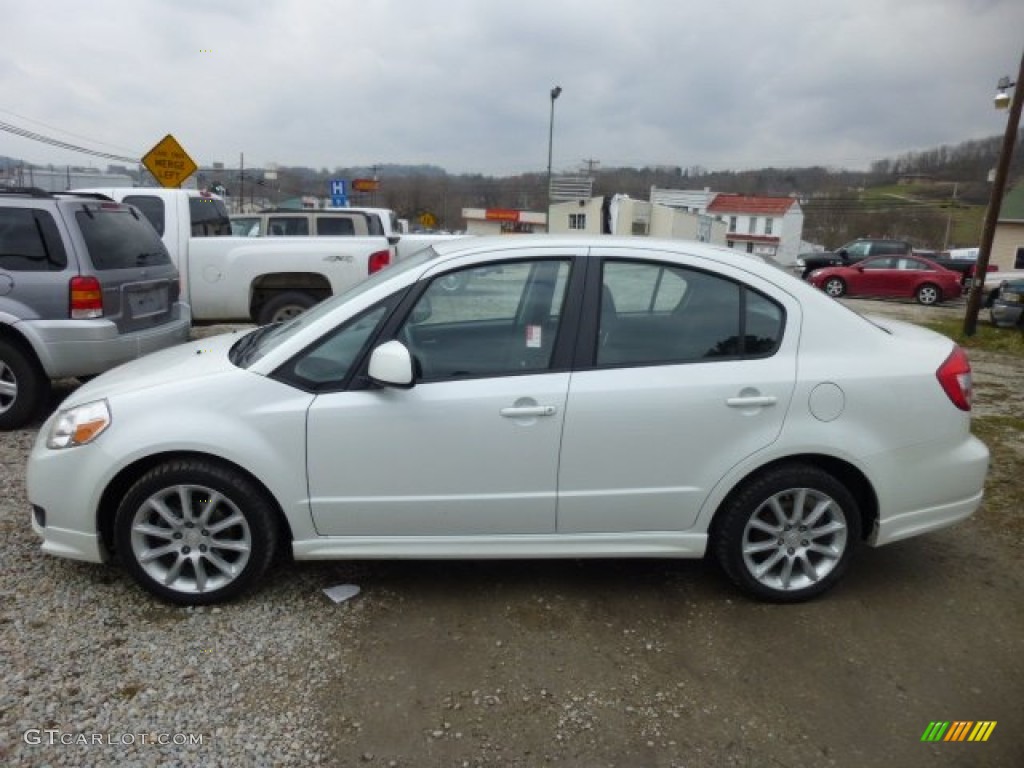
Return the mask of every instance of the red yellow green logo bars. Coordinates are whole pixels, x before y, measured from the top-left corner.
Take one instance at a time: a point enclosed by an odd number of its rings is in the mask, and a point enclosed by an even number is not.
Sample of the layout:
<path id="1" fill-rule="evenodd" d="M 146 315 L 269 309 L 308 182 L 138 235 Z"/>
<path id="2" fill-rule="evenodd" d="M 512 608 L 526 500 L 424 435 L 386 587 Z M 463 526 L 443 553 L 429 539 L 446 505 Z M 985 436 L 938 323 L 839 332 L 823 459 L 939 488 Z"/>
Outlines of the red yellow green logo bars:
<path id="1" fill-rule="evenodd" d="M 940 741 L 955 742 L 969 741 L 974 742 L 983 742 L 988 740 L 998 721 L 931 721 L 921 737 L 921 742 L 936 742 Z"/>

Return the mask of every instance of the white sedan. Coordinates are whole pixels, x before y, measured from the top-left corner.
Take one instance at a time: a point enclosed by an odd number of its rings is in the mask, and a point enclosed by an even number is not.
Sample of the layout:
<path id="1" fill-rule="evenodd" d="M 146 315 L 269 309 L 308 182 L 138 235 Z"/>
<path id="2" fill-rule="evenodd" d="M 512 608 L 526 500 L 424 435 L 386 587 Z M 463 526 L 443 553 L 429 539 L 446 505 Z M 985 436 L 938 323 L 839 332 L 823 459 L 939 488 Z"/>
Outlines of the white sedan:
<path id="1" fill-rule="evenodd" d="M 971 515 L 980 504 L 990 455 L 970 431 L 971 371 L 965 354 L 947 338 L 905 323 L 864 319 L 786 272 L 734 251 L 693 243 L 635 238 L 528 236 L 457 240 L 435 246 L 285 323 L 199 341 L 131 362 L 77 389 L 43 425 L 28 464 L 28 491 L 33 523 L 47 553 L 100 563 L 114 553 L 144 588 L 173 603 L 208 604 L 233 597 L 257 582 L 278 549 L 289 548 L 295 559 L 637 557 L 699 558 L 710 552 L 740 589 L 763 599 L 790 603 L 820 594 L 840 580 L 859 544 L 881 545 L 951 525 Z"/>

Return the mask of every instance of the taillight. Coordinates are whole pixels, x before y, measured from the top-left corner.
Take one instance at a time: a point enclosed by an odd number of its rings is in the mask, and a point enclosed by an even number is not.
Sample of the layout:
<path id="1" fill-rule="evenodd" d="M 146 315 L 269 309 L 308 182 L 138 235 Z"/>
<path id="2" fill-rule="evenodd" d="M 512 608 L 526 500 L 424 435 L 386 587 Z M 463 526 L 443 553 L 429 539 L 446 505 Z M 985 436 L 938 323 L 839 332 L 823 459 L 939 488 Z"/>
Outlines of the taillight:
<path id="1" fill-rule="evenodd" d="M 372 274 L 386 267 L 390 264 L 391 255 L 389 250 L 383 250 L 372 253 L 369 257 L 368 264 L 368 274 Z"/>
<path id="2" fill-rule="evenodd" d="M 94 277 L 75 276 L 70 280 L 70 318 L 75 319 L 91 319 L 103 316 L 102 290 L 99 281 Z"/>
<path id="3" fill-rule="evenodd" d="M 936 372 L 937 379 L 945 392 L 954 405 L 961 410 L 970 411 L 972 395 L 972 380 L 971 367 L 967 355 L 961 348 L 957 346 Z"/>

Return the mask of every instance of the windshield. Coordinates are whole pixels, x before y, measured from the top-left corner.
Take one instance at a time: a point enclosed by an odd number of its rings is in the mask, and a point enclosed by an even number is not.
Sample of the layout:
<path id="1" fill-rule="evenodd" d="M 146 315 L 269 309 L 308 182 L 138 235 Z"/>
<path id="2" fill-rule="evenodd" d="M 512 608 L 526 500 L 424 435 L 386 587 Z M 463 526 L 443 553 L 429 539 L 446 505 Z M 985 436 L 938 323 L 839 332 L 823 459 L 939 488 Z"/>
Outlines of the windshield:
<path id="1" fill-rule="evenodd" d="M 242 368 L 247 368 L 289 338 L 332 312 L 340 306 L 374 288 L 379 284 L 410 270 L 419 267 L 437 255 L 433 248 L 428 248 L 394 266 L 383 269 L 343 293 L 325 300 L 297 316 L 283 323 L 265 326 L 239 340 L 232 348 L 229 357 L 232 362 Z"/>

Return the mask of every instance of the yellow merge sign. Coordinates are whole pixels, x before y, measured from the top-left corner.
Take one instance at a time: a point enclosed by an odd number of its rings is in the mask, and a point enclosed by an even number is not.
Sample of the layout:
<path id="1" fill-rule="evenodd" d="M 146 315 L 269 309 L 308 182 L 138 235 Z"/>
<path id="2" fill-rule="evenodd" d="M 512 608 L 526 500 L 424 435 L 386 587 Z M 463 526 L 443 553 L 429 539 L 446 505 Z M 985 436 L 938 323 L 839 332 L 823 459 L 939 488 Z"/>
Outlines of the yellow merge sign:
<path id="1" fill-rule="evenodd" d="M 168 134 L 142 158 L 142 163 L 152 174 L 160 185 L 164 187 L 179 187 L 183 181 L 193 174 L 199 168 L 172 135 Z"/>

